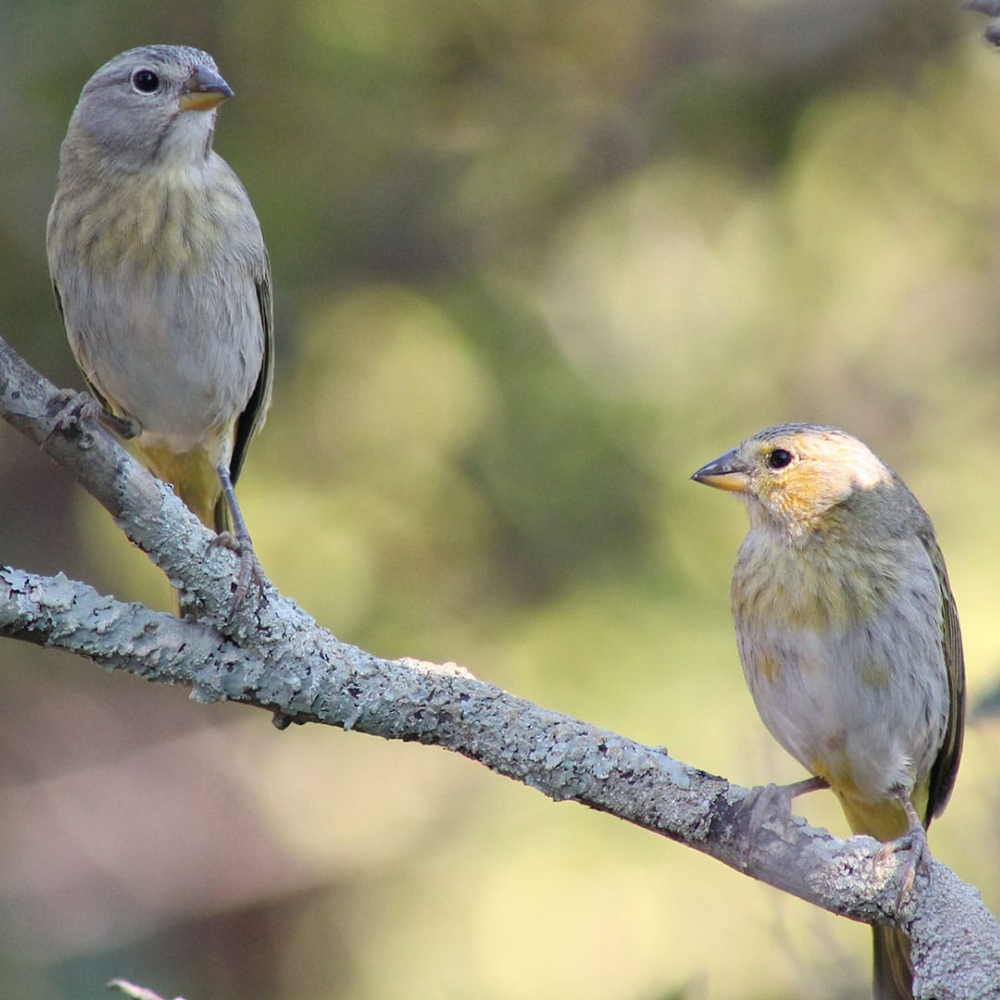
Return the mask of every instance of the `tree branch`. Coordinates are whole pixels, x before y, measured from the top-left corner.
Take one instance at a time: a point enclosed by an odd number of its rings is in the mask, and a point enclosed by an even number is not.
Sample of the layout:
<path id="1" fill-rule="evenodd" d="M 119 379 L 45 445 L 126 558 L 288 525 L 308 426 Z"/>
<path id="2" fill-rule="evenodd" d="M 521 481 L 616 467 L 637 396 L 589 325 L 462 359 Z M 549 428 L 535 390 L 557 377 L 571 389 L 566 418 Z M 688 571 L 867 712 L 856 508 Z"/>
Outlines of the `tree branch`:
<path id="1" fill-rule="evenodd" d="M 628 739 L 537 706 L 480 681 L 457 665 L 381 659 L 338 640 L 265 581 L 257 600 L 249 599 L 228 619 L 240 564 L 165 486 L 143 469 L 106 433 L 0 340 L 0 410 L 5 418 L 75 477 L 111 514 L 120 528 L 183 590 L 196 617 L 181 619 L 99 595 L 85 584 L 10 568 L 0 569 L 0 635 L 85 655 L 107 669 L 129 671 L 154 682 L 187 685 L 199 702 L 234 701 L 272 711 L 277 724 L 316 722 L 393 739 L 414 740 L 462 754 L 557 801 L 573 800 L 697 849 L 752 877 L 855 921 L 898 924 L 912 936 L 916 996 L 955 1000 L 995 996 L 1000 978 L 1000 929 L 973 888 L 961 882 L 947 867 L 933 860 L 901 911 L 897 906 L 907 858 L 880 858 L 881 845 L 866 836 L 842 841 L 787 814 L 767 816 L 750 837 L 752 793 Z"/>

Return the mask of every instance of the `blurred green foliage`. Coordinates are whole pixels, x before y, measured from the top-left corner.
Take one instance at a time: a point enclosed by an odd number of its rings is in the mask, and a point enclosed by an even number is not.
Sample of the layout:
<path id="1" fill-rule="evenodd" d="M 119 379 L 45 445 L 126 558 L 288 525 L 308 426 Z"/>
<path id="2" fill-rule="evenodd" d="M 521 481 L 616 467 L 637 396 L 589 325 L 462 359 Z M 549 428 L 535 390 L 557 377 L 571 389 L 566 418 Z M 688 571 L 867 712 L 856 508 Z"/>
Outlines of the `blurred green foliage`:
<path id="1" fill-rule="evenodd" d="M 114 52 L 148 42 L 182 42 L 211 50 L 238 97 L 220 114 L 216 146 L 244 179 L 265 229 L 274 267 L 278 337 L 276 402 L 239 487 L 259 555 L 275 582 L 341 637 L 382 654 L 457 660 L 520 695 L 669 749 L 684 760 L 748 784 L 801 776 L 760 726 L 743 685 L 728 618 L 729 568 L 745 523 L 739 506 L 686 482 L 692 470 L 763 425 L 793 418 L 833 422 L 860 436 L 902 472 L 936 520 L 963 618 L 972 698 L 991 687 L 1000 659 L 996 627 L 1000 410 L 1000 64 L 978 39 L 979 22 L 944 3 L 801 0 L 354 3 L 347 0 L 146 4 L 124 0 L 7 0 L 0 8 L 0 331 L 57 384 L 80 385 L 49 294 L 43 239 L 61 137 L 81 85 Z M 323 730 L 274 732 L 262 715 L 214 707 L 7 642 L 0 665 L 0 995 L 28 1000 L 94 997 L 114 975 L 193 1000 L 239 998 L 749 998 L 865 996 L 868 931 L 816 912 L 682 849 L 607 818 L 551 802 L 440 752 Z M 0 533 L 4 562 L 81 577 L 122 597 L 168 606 L 168 588 L 88 497 L 8 429 L 0 429 Z M 996 722 L 973 725 L 953 804 L 930 835 L 935 852 L 1000 904 Z M 845 832 L 835 805 L 816 795 L 799 807 L 813 821 Z"/>

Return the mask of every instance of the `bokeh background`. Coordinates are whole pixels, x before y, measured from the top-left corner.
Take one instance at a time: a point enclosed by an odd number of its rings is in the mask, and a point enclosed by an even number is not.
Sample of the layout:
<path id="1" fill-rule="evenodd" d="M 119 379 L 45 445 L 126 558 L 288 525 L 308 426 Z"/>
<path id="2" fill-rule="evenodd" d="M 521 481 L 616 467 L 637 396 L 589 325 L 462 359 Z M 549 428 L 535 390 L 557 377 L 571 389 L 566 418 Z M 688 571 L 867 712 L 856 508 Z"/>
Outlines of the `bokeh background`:
<path id="1" fill-rule="evenodd" d="M 146 42 L 180 42 L 210 49 L 238 96 L 220 115 L 216 146 L 242 177 L 263 223 L 274 266 L 278 350 L 275 402 L 239 490 L 261 560 L 276 583 L 339 636 L 381 655 L 454 660 L 523 697 L 626 734 L 746 785 L 803 776 L 760 725 L 741 678 L 728 611 L 729 570 L 745 523 L 739 504 L 687 481 L 692 470 L 761 426 L 793 418 L 835 422 L 863 438 L 903 474 L 935 519 L 963 617 L 972 703 L 1000 681 L 1000 183 L 1000 59 L 981 41 L 982 20 L 942 0 L 615 0 L 447 0 L 139 3 L 122 0 L 0 0 L 0 332 L 57 384 L 80 386 L 49 292 L 43 236 L 61 138 L 82 83 L 113 53 Z M 572 805 L 560 805 L 441 751 L 315 728 L 276 731 L 262 712 L 192 703 L 183 692 L 103 673 L 85 662 L 7 641 L 0 655 L 0 995 L 28 1000 L 84 1000 L 117 975 L 190 1000 L 353 1000 L 865 997 L 870 932 L 787 898 L 676 845 Z M 9 428 L 0 425 L 0 560 L 41 572 L 65 571 L 117 596 L 169 607 L 168 588 L 90 498 Z M 1000 908 L 999 723 L 976 716 L 951 807 L 931 832 L 932 849 Z M 799 803 L 811 821 L 845 831 L 829 795 Z"/>

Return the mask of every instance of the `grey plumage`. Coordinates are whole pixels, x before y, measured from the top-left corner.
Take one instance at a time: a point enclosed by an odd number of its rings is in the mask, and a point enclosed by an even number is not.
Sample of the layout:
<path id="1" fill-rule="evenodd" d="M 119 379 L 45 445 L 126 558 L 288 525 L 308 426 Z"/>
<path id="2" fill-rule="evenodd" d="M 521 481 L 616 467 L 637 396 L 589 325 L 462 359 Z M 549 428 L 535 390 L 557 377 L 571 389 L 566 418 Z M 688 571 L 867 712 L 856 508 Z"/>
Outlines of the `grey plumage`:
<path id="1" fill-rule="evenodd" d="M 101 67 L 83 88 L 62 146 L 57 191 L 49 217 L 47 239 L 50 271 L 72 350 L 93 393 L 106 410 L 134 428 L 139 454 L 156 474 L 169 481 L 204 522 L 221 530 L 231 525 L 216 470 L 221 467 L 236 481 L 252 437 L 262 427 L 271 396 L 273 343 L 269 261 L 258 221 L 242 183 L 211 146 L 218 104 L 232 94 L 208 53 L 181 46 L 148 46 L 120 54 Z"/>

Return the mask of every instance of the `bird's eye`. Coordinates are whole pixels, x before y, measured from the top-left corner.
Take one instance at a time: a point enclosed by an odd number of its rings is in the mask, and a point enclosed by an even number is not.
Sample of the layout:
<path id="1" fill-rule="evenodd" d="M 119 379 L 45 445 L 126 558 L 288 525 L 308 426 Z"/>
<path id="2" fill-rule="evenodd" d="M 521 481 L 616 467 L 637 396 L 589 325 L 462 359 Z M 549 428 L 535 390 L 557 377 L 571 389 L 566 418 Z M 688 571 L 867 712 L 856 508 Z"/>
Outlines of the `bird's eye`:
<path id="1" fill-rule="evenodd" d="M 131 81 L 133 88 L 138 92 L 144 94 L 150 94 L 154 93 L 160 89 L 161 81 L 159 75 L 152 70 L 143 68 L 137 70 L 132 74 Z"/>
<path id="2" fill-rule="evenodd" d="M 775 470 L 787 467 L 792 461 L 794 457 L 791 452 L 780 448 L 775 448 L 769 455 L 767 459 L 767 463 L 770 468 Z"/>

